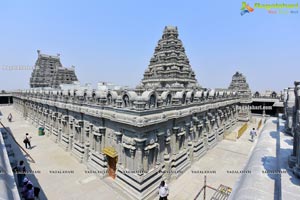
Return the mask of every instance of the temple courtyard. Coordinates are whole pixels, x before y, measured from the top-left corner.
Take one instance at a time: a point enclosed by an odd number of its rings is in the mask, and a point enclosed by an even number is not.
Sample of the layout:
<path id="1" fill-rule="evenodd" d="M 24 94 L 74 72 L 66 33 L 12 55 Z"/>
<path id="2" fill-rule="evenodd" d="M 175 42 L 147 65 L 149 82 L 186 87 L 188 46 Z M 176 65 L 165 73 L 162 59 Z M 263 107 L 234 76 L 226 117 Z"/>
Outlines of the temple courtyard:
<path id="1" fill-rule="evenodd" d="M 283 133 L 283 120 L 278 123 L 277 118 L 268 118 L 265 125 L 260 128 L 257 141 L 253 142 L 249 141 L 249 130 L 256 126 L 261 117 L 253 117 L 252 123 L 250 123 L 247 131 L 236 141 L 228 140 L 224 139 L 206 153 L 201 159 L 196 162 L 176 180 L 168 184 L 170 191 L 169 199 L 183 200 L 188 199 L 194 199 L 204 184 L 204 177 L 206 174 L 207 180 L 207 184 L 212 187 L 217 188 L 222 184 L 231 188 L 238 188 L 237 183 L 241 183 L 246 176 L 253 177 L 257 176 L 253 171 L 244 170 L 252 153 L 258 140 L 266 138 L 259 134 L 264 134 L 272 136 L 268 144 L 271 153 L 274 153 L 273 164 L 268 165 L 267 170 L 274 170 L 281 169 L 280 179 L 261 173 L 257 175 L 265 178 L 261 179 L 266 187 L 268 194 L 268 199 L 275 199 L 279 195 L 284 199 L 300 199 L 300 181 L 294 177 L 291 171 L 287 166 L 287 157 L 291 154 L 292 148 L 292 137 Z M 46 136 L 38 136 L 38 129 L 28 122 L 10 106 L 1 106 L 0 109 L 3 115 L 2 122 L 13 134 L 16 140 L 20 145 L 24 146 L 23 141 L 25 133 L 29 133 L 32 138 L 32 149 L 26 150 L 34 160 L 34 163 L 9 137 L 5 142 L 11 143 L 15 155 L 13 159 L 17 161 L 24 160 L 26 164 L 27 169 L 33 172 L 27 175 L 34 185 L 41 188 L 40 199 L 132 199 L 116 186 L 113 179 L 109 177 L 101 179 L 94 173 L 88 170 L 85 165 L 79 163 L 70 153 L 65 151 L 56 143 Z M 206 194 L 208 199 L 214 194 L 214 190 L 208 188 Z M 13 116 L 13 121 L 9 123 L 6 118 L 10 112 Z M 264 189 L 256 187 L 254 183 L 253 189 L 264 193 Z M 263 160 L 259 169 L 266 167 Z M 202 193 L 198 199 L 202 199 L 203 195 Z"/>

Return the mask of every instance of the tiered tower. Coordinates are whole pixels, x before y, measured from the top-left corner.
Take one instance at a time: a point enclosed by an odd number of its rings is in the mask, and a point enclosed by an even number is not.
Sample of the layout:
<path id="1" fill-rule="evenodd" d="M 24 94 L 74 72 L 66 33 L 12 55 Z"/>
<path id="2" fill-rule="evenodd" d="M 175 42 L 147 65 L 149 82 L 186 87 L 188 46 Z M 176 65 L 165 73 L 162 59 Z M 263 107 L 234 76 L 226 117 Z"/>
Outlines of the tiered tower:
<path id="1" fill-rule="evenodd" d="M 237 92 L 239 96 L 241 101 L 240 106 L 241 109 L 239 109 L 238 118 L 241 121 L 249 121 L 251 117 L 251 111 L 248 106 L 251 104 L 252 100 L 251 90 L 250 89 L 245 76 L 241 73 L 237 72 L 233 75 L 232 79 L 229 89 Z"/>
<path id="2" fill-rule="evenodd" d="M 188 89 L 196 88 L 200 88 L 195 77 L 195 74 L 190 65 L 189 60 L 186 55 L 182 42 L 178 37 L 178 32 L 177 27 L 171 26 L 166 26 L 163 33 L 162 38 L 158 41 L 158 45 L 156 46 L 154 54 L 150 61 L 150 63 L 144 74 L 144 78 L 142 80 L 142 84 L 144 88 L 152 88 L 150 89 L 159 88 L 190 88 Z"/>
<path id="3" fill-rule="evenodd" d="M 60 84 L 71 84 L 75 81 L 78 81 L 74 68 L 67 68 L 63 67 L 60 61 L 60 55 L 58 54 L 55 56 L 43 54 L 40 53 L 40 50 L 38 50 L 38 58 L 35 64 L 35 67 L 32 73 L 32 75 L 30 81 L 30 86 L 31 88 L 42 87 L 50 87 L 55 88 L 59 87 Z"/>

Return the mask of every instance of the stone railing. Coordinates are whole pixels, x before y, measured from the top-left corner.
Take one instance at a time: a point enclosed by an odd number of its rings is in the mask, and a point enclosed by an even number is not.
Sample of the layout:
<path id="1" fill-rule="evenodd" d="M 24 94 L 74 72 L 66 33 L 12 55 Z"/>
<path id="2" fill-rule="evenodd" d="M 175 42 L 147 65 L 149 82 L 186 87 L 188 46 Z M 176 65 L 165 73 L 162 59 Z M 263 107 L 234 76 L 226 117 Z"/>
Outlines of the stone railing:
<path id="1" fill-rule="evenodd" d="M 52 95 L 48 96 L 44 95 L 38 95 L 29 93 L 21 93 L 15 92 L 13 96 L 21 99 L 33 101 L 37 101 L 40 103 L 46 104 L 50 102 L 56 102 L 57 106 L 59 104 L 63 105 L 67 104 L 71 104 L 81 106 L 86 105 L 93 106 L 98 108 L 111 110 L 112 109 L 116 111 L 121 109 L 123 114 L 124 112 L 133 113 L 139 113 L 148 114 L 152 112 L 160 112 L 171 109 L 183 108 L 195 106 L 199 106 L 205 104 L 212 104 L 218 102 L 222 102 L 227 101 L 236 100 L 240 101 L 239 97 L 233 95 L 213 97 L 214 98 L 206 97 L 202 99 L 195 97 L 194 102 L 187 101 L 184 103 L 176 103 L 174 98 L 172 105 L 165 105 L 165 102 L 158 106 L 157 107 L 149 108 L 148 101 L 147 102 L 136 100 L 132 101 L 128 107 L 124 107 L 122 104 L 123 101 L 121 99 L 121 103 L 119 106 L 117 103 L 109 104 L 106 102 L 96 102 L 85 99 L 81 101 L 75 98 L 73 100 L 69 100 L 65 99 L 65 96 L 61 95 Z M 145 107 L 139 108 L 137 105 L 142 102 Z"/>
<path id="2" fill-rule="evenodd" d="M 266 95 L 260 96 L 252 95 L 252 98 L 263 99 L 281 99 L 281 96 L 276 96 Z"/>

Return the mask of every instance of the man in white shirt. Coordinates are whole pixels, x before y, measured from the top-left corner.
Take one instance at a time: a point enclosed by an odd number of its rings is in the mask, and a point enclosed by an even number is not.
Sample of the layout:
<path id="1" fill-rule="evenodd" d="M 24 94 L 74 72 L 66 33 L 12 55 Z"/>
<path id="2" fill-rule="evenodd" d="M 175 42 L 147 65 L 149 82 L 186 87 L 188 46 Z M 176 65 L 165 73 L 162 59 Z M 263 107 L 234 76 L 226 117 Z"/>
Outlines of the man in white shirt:
<path id="1" fill-rule="evenodd" d="M 251 139 L 252 143 L 254 141 L 254 137 L 257 135 L 254 127 L 250 132 Z"/>
<path id="2" fill-rule="evenodd" d="M 164 181 L 162 181 L 159 187 L 159 200 L 167 200 L 167 197 L 169 193 L 169 190 L 167 184 L 166 185 Z"/>

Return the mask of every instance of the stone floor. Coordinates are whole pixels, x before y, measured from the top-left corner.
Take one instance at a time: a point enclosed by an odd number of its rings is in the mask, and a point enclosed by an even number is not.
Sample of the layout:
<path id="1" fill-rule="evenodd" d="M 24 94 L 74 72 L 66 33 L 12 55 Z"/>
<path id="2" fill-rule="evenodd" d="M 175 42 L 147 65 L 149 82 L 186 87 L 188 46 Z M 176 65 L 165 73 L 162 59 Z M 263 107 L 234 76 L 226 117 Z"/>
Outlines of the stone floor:
<path id="1" fill-rule="evenodd" d="M 278 155 L 277 157 L 280 170 L 288 172 L 286 173 L 282 173 L 280 178 L 281 194 L 281 199 L 286 200 L 284 199 L 291 200 L 299 200 L 300 198 L 300 179 L 296 178 L 291 170 L 288 166 L 287 160 L 289 155 L 291 155 L 293 146 L 293 138 L 283 132 L 284 130 L 284 121 L 280 119 L 279 124 L 279 133 L 276 138 L 276 139 L 280 140 L 280 145 L 276 148 L 279 148 Z"/>
<path id="2" fill-rule="evenodd" d="M 116 192 L 110 185 L 111 180 L 101 180 L 92 174 L 84 173 L 87 169 L 84 165 L 79 163 L 75 158 L 70 155 L 70 152 L 65 151 L 46 136 L 38 136 L 38 131 L 33 125 L 26 121 L 10 106 L 0 107 L 3 115 L 2 123 L 10 129 L 18 143 L 24 146 L 22 142 L 26 132 L 27 132 L 32 136 L 32 140 L 31 144 L 33 148 L 28 151 L 35 161 L 35 163 L 31 162 L 29 158 L 26 159 L 23 152 L 17 147 L 13 150 L 17 149 L 16 154 L 16 160 L 26 160 L 27 169 L 37 173 L 28 174 L 28 178 L 32 181 L 35 186 L 39 186 L 42 190 L 40 199 L 43 200 L 47 199 L 52 200 L 56 199 L 59 200 L 68 200 L 87 199 L 91 200 L 95 199 L 114 199 L 118 200 L 129 199 Z M 9 123 L 6 118 L 6 116 L 11 112 L 13 116 L 13 122 Z M 63 174 L 59 173 L 51 173 L 50 171 L 64 171 L 73 171 L 73 173 L 67 173 Z"/>
<path id="3" fill-rule="evenodd" d="M 11 130 L 19 144 L 23 145 L 22 141 L 26 132 L 30 133 L 32 137 L 32 149 L 28 151 L 35 161 L 34 163 L 24 157 L 24 153 L 18 148 L 16 159 L 20 159 L 27 160 L 27 168 L 32 170 L 40 171 L 40 173 L 29 174 L 28 176 L 34 184 L 42 188 L 41 199 L 107 199 L 115 200 L 124 199 L 129 199 L 122 192 L 115 188 L 112 180 L 109 178 L 102 180 L 91 174 L 85 173 L 86 168 L 85 165 L 78 163 L 78 161 L 46 136 L 38 136 L 36 128 L 28 122 L 23 119 L 11 106 L 5 106 L 0 108 L 4 116 L 2 122 Z M 196 162 L 177 180 L 169 184 L 170 192 L 169 199 L 180 200 L 193 199 L 200 190 L 203 185 L 204 176 L 201 172 L 208 170 L 216 173 L 207 173 L 207 184 L 213 187 L 217 187 L 221 184 L 231 187 L 233 187 L 240 174 L 228 171 L 242 170 L 255 143 L 249 141 L 248 129 L 243 136 L 237 142 L 226 140 L 219 142 L 217 146 L 208 151 L 206 155 Z M 73 171 L 73 173 L 59 174 L 51 173 L 50 170 L 62 170 Z M 13 116 L 13 122 L 7 122 L 6 117 L 11 112 Z M 208 198 L 213 192 L 208 190 L 207 194 Z M 256 124 L 248 127 L 256 127 Z"/>
<path id="4" fill-rule="evenodd" d="M 217 188 L 222 184 L 232 188 L 240 175 L 239 171 L 240 172 L 244 167 L 247 161 L 256 142 L 256 141 L 253 142 L 249 141 L 249 133 L 251 128 L 256 128 L 259 120 L 255 120 L 255 123 L 249 125 L 248 129 L 245 132 L 239 139 L 235 141 L 229 140 L 224 140 L 220 142 L 212 149 L 207 152 L 205 156 L 195 163 L 193 163 L 192 167 L 177 180 L 169 185 L 170 189 L 170 194 L 169 199 L 183 200 L 190 199 L 194 199 L 204 184 L 204 177 L 206 174 L 207 180 L 207 185 L 212 187 Z M 209 199 L 215 192 L 211 189 L 206 189 L 206 198 Z M 202 199 L 203 192 L 202 195 L 197 199 Z M 210 172 L 205 174 L 205 171 L 210 171 Z"/>
<path id="5" fill-rule="evenodd" d="M 277 117 L 268 119 L 258 140 L 258 143 L 254 149 L 251 157 L 246 167 L 251 171 L 251 177 L 243 174 L 236 184 L 233 191 L 232 195 L 230 196 L 230 200 L 240 199 L 241 200 L 255 200 L 259 199 L 268 200 L 280 199 L 287 200 L 300 200 L 300 180 L 295 177 L 292 171 L 288 166 L 288 156 L 292 153 L 293 143 L 293 139 L 291 136 L 284 133 L 284 121 L 279 118 L 279 124 Z"/>

